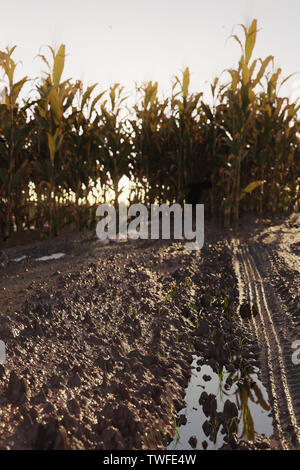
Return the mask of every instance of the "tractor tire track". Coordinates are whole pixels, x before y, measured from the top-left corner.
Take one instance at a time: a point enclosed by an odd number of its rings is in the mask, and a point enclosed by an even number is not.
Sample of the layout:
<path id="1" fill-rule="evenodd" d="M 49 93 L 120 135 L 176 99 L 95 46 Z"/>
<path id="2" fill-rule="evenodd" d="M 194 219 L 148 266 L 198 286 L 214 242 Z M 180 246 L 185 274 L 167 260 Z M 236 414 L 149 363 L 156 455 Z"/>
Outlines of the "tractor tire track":
<path id="1" fill-rule="evenodd" d="M 256 317 L 252 316 L 249 324 L 256 337 L 260 352 L 261 377 L 269 392 L 270 401 L 274 416 L 274 426 L 275 438 L 280 442 L 283 449 L 288 449 L 298 447 L 300 443 L 300 434 L 299 430 L 300 418 L 300 373 L 299 366 L 294 365 L 291 359 L 292 353 L 291 344 L 296 338 L 292 316 L 287 305 L 282 300 L 270 281 L 274 271 L 278 274 L 269 252 L 260 245 L 249 242 L 245 243 L 233 240 L 234 264 L 239 284 L 240 304 L 245 303 L 256 304 L 258 313 Z M 283 284 L 286 279 L 282 279 Z"/>

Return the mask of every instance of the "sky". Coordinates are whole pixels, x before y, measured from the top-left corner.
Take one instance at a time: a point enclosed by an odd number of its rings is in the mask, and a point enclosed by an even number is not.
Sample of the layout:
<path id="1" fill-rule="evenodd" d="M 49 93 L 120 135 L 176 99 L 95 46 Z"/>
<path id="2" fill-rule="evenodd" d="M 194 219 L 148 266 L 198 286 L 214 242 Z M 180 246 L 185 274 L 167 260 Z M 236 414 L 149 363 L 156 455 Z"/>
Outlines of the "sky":
<path id="1" fill-rule="evenodd" d="M 240 49 L 236 42 L 228 37 L 233 32 L 243 32 L 237 25 L 241 23 L 249 25 L 253 18 L 257 18 L 259 30 L 254 56 L 263 58 L 271 54 L 275 56 L 275 65 L 282 68 L 284 76 L 300 70 L 299 46 L 300 42 L 300 0 L 109 0 L 52 0 L 48 2 L 37 0 L 0 0 L 1 14 L 0 49 L 17 44 L 14 59 L 22 62 L 18 66 L 16 79 L 27 75 L 31 78 L 40 76 L 45 67 L 40 58 L 35 58 L 39 52 L 47 53 L 46 44 L 57 47 L 62 43 L 66 44 L 67 59 L 63 78 L 81 79 L 86 86 L 98 82 L 100 91 L 117 82 L 121 83 L 129 92 L 133 92 L 135 84 L 150 80 L 158 81 L 161 93 L 169 94 L 172 76 L 180 74 L 187 65 L 191 72 L 191 91 L 204 91 L 208 97 L 209 83 L 225 69 L 236 64 L 240 55 Z M 283 91 L 292 97 L 300 96 L 300 75 L 295 75 Z"/>

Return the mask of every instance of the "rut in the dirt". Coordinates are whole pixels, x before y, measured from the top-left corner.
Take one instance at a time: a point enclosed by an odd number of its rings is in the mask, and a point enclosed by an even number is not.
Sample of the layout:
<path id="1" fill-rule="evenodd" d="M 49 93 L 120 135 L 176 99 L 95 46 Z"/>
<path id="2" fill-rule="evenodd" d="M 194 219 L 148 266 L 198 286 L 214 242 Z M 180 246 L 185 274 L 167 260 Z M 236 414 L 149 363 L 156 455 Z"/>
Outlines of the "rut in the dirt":
<path id="1" fill-rule="evenodd" d="M 274 422 L 277 438 L 281 443 L 283 449 L 298 447 L 300 442 L 300 388 L 299 366 L 292 363 L 292 351 L 291 347 L 296 331 L 292 316 L 286 303 L 282 301 L 272 284 L 272 278 L 276 273 L 276 268 L 267 250 L 260 245 L 252 243 L 241 243 L 234 239 L 233 245 L 235 254 L 234 261 L 237 276 L 239 281 L 240 303 L 246 301 L 256 306 L 258 313 L 256 317 L 252 315 L 249 325 L 255 334 L 261 351 L 260 356 L 262 379 L 268 387 L 274 415 Z M 281 279 L 283 284 L 286 279 Z"/>

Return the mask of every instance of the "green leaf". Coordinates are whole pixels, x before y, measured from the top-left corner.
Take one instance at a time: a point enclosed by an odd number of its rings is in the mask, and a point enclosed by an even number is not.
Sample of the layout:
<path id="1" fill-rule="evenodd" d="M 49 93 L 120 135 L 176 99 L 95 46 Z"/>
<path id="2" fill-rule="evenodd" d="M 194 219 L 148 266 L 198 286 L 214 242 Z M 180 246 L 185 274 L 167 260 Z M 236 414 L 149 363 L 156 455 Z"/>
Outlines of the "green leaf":
<path id="1" fill-rule="evenodd" d="M 212 122 L 213 122 L 214 118 L 214 117 L 209 107 L 210 106 L 207 106 L 202 100 L 201 104 L 203 109 L 205 113 L 207 118 Z"/>
<path id="2" fill-rule="evenodd" d="M 51 106 L 51 110 L 53 114 L 53 118 L 56 125 L 59 126 L 61 122 L 62 118 L 62 113 L 61 106 L 58 94 L 56 89 L 54 87 L 51 91 L 50 98 Z"/>
<path id="3" fill-rule="evenodd" d="M 244 85 L 248 85 L 248 84 L 250 80 L 250 72 L 248 67 L 247 64 L 243 64 L 242 67 L 243 84 Z"/>
<path id="4" fill-rule="evenodd" d="M 83 95 L 81 105 L 81 110 L 82 110 L 87 101 L 90 97 L 92 92 L 97 85 L 97 83 L 93 85 L 88 87 L 86 91 Z"/>
<path id="5" fill-rule="evenodd" d="M 28 80 L 27 76 L 26 76 L 18 82 L 13 85 L 11 92 L 11 100 L 13 104 L 16 103 L 17 97 L 18 99 L 19 94 L 22 89 L 24 85 Z"/>
<path id="6" fill-rule="evenodd" d="M 238 71 L 231 69 L 229 69 L 228 72 L 230 73 L 232 81 L 231 83 L 231 87 L 233 91 L 236 91 L 237 86 L 239 79 L 239 75 Z"/>
<path id="7" fill-rule="evenodd" d="M 183 81 L 182 86 L 183 98 L 186 99 L 188 95 L 188 92 L 190 80 L 190 74 L 189 69 L 187 66 L 183 73 Z"/>
<path id="8" fill-rule="evenodd" d="M 288 76 L 284 78 L 280 84 L 280 87 L 289 80 L 292 76 L 296 75 L 296 72 L 289 74 Z"/>
<path id="9" fill-rule="evenodd" d="M 257 26 L 257 21 L 258 20 L 254 19 L 247 33 L 245 45 L 245 61 L 248 65 L 248 63 L 251 57 L 255 44 L 256 40 Z"/>
<path id="10" fill-rule="evenodd" d="M 259 181 L 255 181 L 248 184 L 242 191 L 240 196 L 240 200 L 244 198 L 246 195 L 250 193 L 258 187 L 263 185 L 266 181 L 265 180 L 261 180 Z"/>
<path id="11" fill-rule="evenodd" d="M 264 61 L 261 61 L 261 67 L 253 83 L 253 88 L 258 84 L 263 77 L 264 74 L 266 69 L 270 62 L 274 60 L 274 56 L 269 55 Z"/>
<path id="12" fill-rule="evenodd" d="M 233 34 L 229 37 L 233 37 L 231 38 L 235 39 L 236 43 L 237 41 L 240 46 L 242 51 L 243 51 L 243 46 L 241 42 L 241 41 L 237 35 Z"/>
<path id="13" fill-rule="evenodd" d="M 64 67 L 65 59 L 65 46 L 66 45 L 62 44 L 59 49 L 56 55 L 54 60 L 53 71 L 53 83 L 56 88 L 59 84 Z"/>
<path id="14" fill-rule="evenodd" d="M 54 160 L 56 148 L 55 145 L 55 140 L 54 136 L 53 136 L 49 133 L 47 133 L 48 141 L 48 145 L 50 156 L 50 160 L 52 165 L 54 164 Z"/>
<path id="15" fill-rule="evenodd" d="M 91 107 L 91 113 L 94 110 L 95 106 L 97 103 L 102 97 L 105 93 L 105 92 L 106 91 L 102 92 L 95 97 L 92 102 Z"/>

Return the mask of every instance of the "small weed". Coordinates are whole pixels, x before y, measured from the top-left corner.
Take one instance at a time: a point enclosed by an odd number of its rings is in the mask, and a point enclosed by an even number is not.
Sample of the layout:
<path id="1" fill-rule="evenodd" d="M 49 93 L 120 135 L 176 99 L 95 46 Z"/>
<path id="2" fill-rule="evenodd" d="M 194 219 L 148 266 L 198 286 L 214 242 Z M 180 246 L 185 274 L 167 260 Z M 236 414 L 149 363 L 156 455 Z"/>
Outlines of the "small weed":
<path id="1" fill-rule="evenodd" d="M 216 335 L 216 331 L 217 330 L 213 329 L 209 331 L 209 337 L 211 340 L 215 340 L 214 339 Z"/>
<path id="2" fill-rule="evenodd" d="M 219 370 L 219 368 L 217 365 L 216 369 L 220 384 L 221 383 L 223 382 L 224 374 L 223 368 L 222 366 Z"/>
<path id="3" fill-rule="evenodd" d="M 234 417 L 230 419 L 232 420 L 228 420 L 225 425 L 225 432 L 227 437 L 227 441 L 228 443 L 233 432 L 238 431 L 238 425 L 240 421 L 235 417 Z"/>
<path id="4" fill-rule="evenodd" d="M 230 303 L 231 303 L 229 299 L 228 290 L 225 290 L 224 293 L 224 297 L 222 302 L 221 305 L 223 312 L 223 314 L 225 318 L 227 321 L 231 321 Z"/>
<path id="5" fill-rule="evenodd" d="M 180 435 L 179 426 L 177 422 L 177 420 L 178 419 L 174 418 L 174 430 L 175 434 L 176 446 L 180 440 Z"/>
<path id="6" fill-rule="evenodd" d="M 219 423 L 217 417 L 214 417 L 214 419 L 210 421 L 211 435 L 213 439 L 214 445 L 216 442 L 217 436 L 219 428 Z"/>
<path id="7" fill-rule="evenodd" d="M 239 371 L 240 375 L 240 377 L 246 377 L 253 373 L 253 369 L 251 365 L 243 358 L 234 358 L 232 361 L 232 363 L 237 370 Z"/>
<path id="8" fill-rule="evenodd" d="M 166 311 L 164 306 L 160 306 L 158 309 L 157 315 L 160 316 Z"/>

